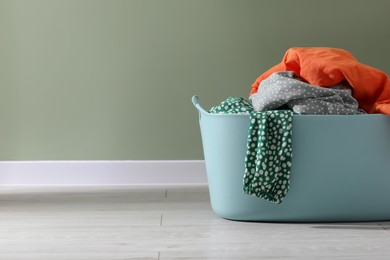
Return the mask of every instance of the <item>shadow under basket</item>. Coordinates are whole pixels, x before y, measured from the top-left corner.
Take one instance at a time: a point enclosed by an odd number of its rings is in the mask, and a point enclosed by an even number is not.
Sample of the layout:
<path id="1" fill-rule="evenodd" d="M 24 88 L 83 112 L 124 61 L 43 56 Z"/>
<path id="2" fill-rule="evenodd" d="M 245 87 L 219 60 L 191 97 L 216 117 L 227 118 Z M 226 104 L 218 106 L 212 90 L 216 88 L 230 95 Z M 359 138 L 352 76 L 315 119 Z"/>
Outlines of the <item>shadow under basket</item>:
<path id="1" fill-rule="evenodd" d="M 285 222 L 342 222 L 365 221 L 381 221 L 390 220 L 390 116 L 380 114 L 358 115 L 294 115 L 292 132 L 293 156 L 289 192 L 281 204 L 275 204 L 266 200 L 248 195 L 243 193 L 243 177 L 245 168 L 244 164 L 249 123 L 249 115 L 235 115 L 211 114 L 201 107 L 198 101 L 198 96 L 193 96 L 192 101 L 198 112 L 210 195 L 211 205 L 216 214 L 226 219 L 248 221 Z"/>

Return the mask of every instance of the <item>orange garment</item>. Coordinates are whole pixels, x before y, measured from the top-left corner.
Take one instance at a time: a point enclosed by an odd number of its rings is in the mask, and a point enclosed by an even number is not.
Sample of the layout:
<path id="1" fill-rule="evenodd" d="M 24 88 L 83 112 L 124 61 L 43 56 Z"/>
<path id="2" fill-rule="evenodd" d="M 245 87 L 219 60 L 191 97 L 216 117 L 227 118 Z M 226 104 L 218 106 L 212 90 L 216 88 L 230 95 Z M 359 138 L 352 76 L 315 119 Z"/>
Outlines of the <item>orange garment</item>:
<path id="1" fill-rule="evenodd" d="M 323 87 L 330 87 L 340 83 L 345 79 L 353 89 L 353 96 L 358 102 L 360 107 L 369 113 L 381 113 L 390 115 L 390 78 L 383 72 L 377 69 L 358 62 L 351 53 L 342 49 L 332 48 L 291 48 L 286 52 L 282 62 L 276 65 L 258 77 L 252 85 L 252 89 L 250 95 L 257 93 L 260 83 L 274 72 L 285 71 L 293 71 L 301 76 L 302 79 L 310 84 Z"/>

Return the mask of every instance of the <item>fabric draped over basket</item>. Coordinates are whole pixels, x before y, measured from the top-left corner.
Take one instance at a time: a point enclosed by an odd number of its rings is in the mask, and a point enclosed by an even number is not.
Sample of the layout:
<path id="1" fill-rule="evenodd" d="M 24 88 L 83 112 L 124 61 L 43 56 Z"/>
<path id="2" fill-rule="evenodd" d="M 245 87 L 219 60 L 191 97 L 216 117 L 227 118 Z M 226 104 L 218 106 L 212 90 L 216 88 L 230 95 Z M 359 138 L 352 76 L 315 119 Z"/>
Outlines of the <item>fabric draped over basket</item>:
<path id="1" fill-rule="evenodd" d="M 381 113 L 390 115 L 390 78 L 383 72 L 377 69 L 361 63 L 349 52 L 345 50 L 336 48 L 316 48 L 291 48 L 286 52 L 282 61 L 258 77 L 252 85 L 250 95 L 254 94 L 258 92 L 260 83 L 275 72 L 288 71 L 292 71 L 296 73 L 306 82 L 310 84 L 322 87 L 331 87 L 346 81 L 351 87 L 353 92 L 353 96 L 359 103 L 360 107 L 369 113 Z"/>

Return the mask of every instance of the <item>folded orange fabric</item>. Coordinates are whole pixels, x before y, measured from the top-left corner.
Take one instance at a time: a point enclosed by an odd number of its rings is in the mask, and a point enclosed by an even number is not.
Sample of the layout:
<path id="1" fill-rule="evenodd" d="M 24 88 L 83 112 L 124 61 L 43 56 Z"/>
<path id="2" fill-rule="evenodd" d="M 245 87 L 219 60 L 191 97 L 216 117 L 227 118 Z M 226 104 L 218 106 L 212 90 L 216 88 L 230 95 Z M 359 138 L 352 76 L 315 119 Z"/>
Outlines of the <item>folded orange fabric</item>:
<path id="1" fill-rule="evenodd" d="M 286 52 L 282 62 L 276 65 L 258 77 L 252 85 L 252 89 L 250 95 L 257 93 L 261 81 L 265 79 L 275 72 L 284 71 L 293 71 L 301 76 L 302 79 L 310 84 L 323 87 L 330 87 L 346 80 L 352 88 L 354 98 L 358 101 L 360 107 L 369 113 L 381 113 L 390 115 L 390 78 L 383 72 L 377 69 L 361 63 L 357 61 L 351 53 L 345 50 L 336 48 L 317 48 L 291 48 Z"/>

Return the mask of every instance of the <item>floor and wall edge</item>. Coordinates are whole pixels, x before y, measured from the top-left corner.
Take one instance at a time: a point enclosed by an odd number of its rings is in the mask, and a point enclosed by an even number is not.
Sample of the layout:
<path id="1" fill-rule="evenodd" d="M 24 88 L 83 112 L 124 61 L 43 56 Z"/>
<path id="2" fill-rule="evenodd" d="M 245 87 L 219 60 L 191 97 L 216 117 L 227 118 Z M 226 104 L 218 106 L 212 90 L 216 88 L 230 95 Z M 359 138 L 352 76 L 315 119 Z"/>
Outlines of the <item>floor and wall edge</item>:
<path id="1" fill-rule="evenodd" d="M 149 161 L 151 160 L 139 161 L 128 160 L 120 161 L 112 161 L 108 160 L 106 161 L 0 161 L 0 186 L 52 186 L 75 185 L 148 185 L 171 184 L 207 184 L 205 165 L 204 160 L 163 160 Z"/>

